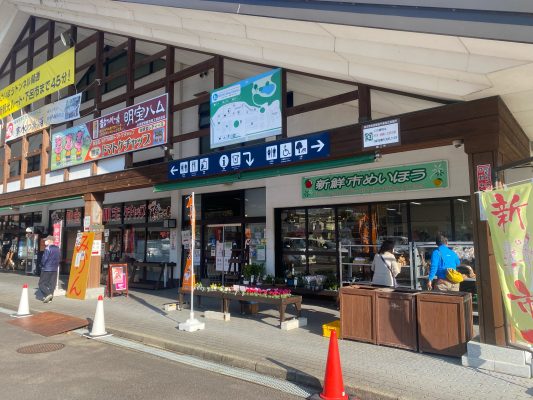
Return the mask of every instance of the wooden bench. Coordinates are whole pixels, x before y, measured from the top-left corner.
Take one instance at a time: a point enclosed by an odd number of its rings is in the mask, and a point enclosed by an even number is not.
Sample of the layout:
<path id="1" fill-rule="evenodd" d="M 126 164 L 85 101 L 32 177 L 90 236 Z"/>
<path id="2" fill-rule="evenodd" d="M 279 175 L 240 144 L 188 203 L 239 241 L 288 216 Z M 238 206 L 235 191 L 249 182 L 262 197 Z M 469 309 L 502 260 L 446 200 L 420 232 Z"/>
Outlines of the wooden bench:
<path id="1" fill-rule="evenodd" d="M 207 297 L 221 299 L 221 312 L 229 312 L 229 304 L 231 300 L 235 300 L 249 302 L 254 302 L 262 304 L 268 304 L 275 305 L 279 312 L 280 326 L 285 320 L 285 313 L 287 306 L 292 304 L 294 307 L 298 318 L 300 317 L 301 313 L 302 296 L 280 297 L 275 297 L 253 296 L 235 292 L 209 291 L 199 291 L 195 290 L 193 294 L 197 297 L 199 305 L 201 302 L 201 297 Z M 184 304 L 184 294 L 190 294 L 190 290 L 184 290 L 181 288 L 178 294 L 178 300 L 181 306 Z"/>

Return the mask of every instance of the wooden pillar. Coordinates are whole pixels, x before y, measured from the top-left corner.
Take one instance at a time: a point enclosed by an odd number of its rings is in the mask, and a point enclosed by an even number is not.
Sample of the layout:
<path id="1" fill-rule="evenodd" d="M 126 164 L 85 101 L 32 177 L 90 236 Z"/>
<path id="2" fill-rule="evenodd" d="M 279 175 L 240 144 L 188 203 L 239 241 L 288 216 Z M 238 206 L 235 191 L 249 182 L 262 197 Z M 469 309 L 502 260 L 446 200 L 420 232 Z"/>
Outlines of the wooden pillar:
<path id="1" fill-rule="evenodd" d="M 492 168 L 498 163 L 498 153 L 494 151 L 469 154 L 469 164 L 471 188 L 471 199 L 473 220 L 476 267 L 476 283 L 478 298 L 478 311 L 479 319 L 480 341 L 484 343 L 502 346 L 506 346 L 506 332 L 504 311 L 498 271 L 487 221 L 480 221 L 480 208 L 478 196 L 475 192 L 478 188 L 476 170 L 477 165 L 491 164 Z"/>
<path id="2" fill-rule="evenodd" d="M 85 210 L 85 217 L 90 217 L 91 221 L 90 222 L 91 225 L 98 224 L 102 224 L 102 212 L 104 196 L 104 193 L 88 193 L 84 195 L 85 205 L 84 212 Z M 100 287 L 101 263 L 101 256 L 92 255 L 91 258 L 87 288 L 96 288 Z M 94 240 L 102 240 L 102 233 L 100 232 L 95 233 Z"/>

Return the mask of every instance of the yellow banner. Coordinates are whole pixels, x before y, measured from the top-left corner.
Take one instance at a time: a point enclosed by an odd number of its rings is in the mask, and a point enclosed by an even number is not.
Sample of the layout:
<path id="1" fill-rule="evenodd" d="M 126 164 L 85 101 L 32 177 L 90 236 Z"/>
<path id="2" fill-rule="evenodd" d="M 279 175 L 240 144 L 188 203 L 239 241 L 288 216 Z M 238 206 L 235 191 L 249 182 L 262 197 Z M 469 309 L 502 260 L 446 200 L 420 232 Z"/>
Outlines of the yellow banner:
<path id="1" fill-rule="evenodd" d="M 509 188 L 482 193 L 482 201 L 487 217 L 495 254 L 506 312 L 510 323 L 517 335 L 521 335 L 521 341 L 533 344 L 533 240 L 533 185 L 529 183 Z"/>
<path id="2" fill-rule="evenodd" d="M 94 237 L 94 232 L 84 232 L 82 233 L 78 233 L 76 240 L 71 263 L 69 279 L 66 295 L 65 297 L 83 300 L 85 297 L 90 266 L 92 248 Z"/>
<path id="3" fill-rule="evenodd" d="M 30 104 L 67 86 L 75 83 L 75 49 L 71 48 L 47 62 L 36 68 L 2 90 L 0 92 L 0 119 Z"/>

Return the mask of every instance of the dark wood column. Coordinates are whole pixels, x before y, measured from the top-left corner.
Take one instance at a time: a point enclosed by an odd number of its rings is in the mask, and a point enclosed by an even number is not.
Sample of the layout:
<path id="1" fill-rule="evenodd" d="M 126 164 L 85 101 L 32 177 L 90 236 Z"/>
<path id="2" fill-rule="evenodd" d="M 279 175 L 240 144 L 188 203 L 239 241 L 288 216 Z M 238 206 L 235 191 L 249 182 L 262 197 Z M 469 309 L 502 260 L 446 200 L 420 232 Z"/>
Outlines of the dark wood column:
<path id="1" fill-rule="evenodd" d="M 479 199 L 476 193 L 478 186 L 476 170 L 478 165 L 490 164 L 492 168 L 529 157 L 529 139 L 518 124 L 502 100 L 497 97 L 495 110 L 497 114 L 493 117 L 488 118 L 482 130 L 465 137 L 465 151 L 469 157 L 469 171 L 473 217 L 476 266 L 480 338 L 481 342 L 501 346 L 507 346 L 505 316 L 502 295 L 497 266 L 487 221 L 480 221 L 480 210 Z"/>
<path id="2" fill-rule="evenodd" d="M 85 210 L 85 217 L 91 216 L 91 225 L 98 224 L 98 225 L 102 224 L 102 206 L 104 198 L 104 193 L 88 193 L 84 195 L 85 205 L 84 212 Z M 96 288 L 100 287 L 101 263 L 101 256 L 92 255 L 91 258 L 87 288 Z M 102 240 L 102 233 L 100 232 L 95 233 L 94 240 Z"/>

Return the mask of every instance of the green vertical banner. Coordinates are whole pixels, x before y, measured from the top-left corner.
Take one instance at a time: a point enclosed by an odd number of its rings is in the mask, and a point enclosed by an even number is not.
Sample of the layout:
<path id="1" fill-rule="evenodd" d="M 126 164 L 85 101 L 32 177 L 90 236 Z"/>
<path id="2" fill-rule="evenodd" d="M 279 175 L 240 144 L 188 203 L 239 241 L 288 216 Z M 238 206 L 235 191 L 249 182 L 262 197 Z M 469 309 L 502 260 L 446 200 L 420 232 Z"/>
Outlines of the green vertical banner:
<path id="1" fill-rule="evenodd" d="M 482 193 L 482 202 L 490 229 L 493 246 L 496 259 L 505 308 L 509 323 L 522 338 L 516 338 L 528 344 L 533 344 L 533 271 L 532 267 L 533 257 L 533 243 L 530 239 L 533 235 L 533 185 L 529 183 L 510 188 L 491 191 Z"/>

